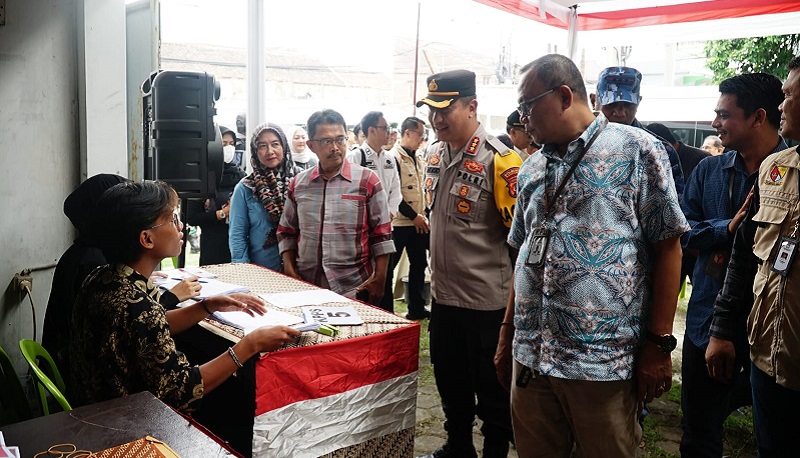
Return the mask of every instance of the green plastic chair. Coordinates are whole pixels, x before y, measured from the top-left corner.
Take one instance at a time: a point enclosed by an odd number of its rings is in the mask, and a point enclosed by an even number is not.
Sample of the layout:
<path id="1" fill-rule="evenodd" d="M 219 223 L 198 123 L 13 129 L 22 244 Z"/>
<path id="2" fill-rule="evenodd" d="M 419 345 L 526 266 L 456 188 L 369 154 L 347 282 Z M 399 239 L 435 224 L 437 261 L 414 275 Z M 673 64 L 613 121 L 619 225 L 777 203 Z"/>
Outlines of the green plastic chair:
<path id="1" fill-rule="evenodd" d="M 33 417 L 28 401 L 12 362 L 7 353 L 0 346 L 0 426 L 27 420 Z"/>
<path id="2" fill-rule="evenodd" d="M 41 345 L 34 341 L 26 339 L 22 339 L 19 343 L 20 349 L 29 366 L 31 372 L 37 382 L 36 385 L 39 396 L 39 400 L 43 415 L 49 415 L 49 408 L 47 400 L 47 393 L 48 391 L 64 411 L 73 410 L 63 394 L 66 390 L 64 382 L 52 358 L 47 351 Z"/>

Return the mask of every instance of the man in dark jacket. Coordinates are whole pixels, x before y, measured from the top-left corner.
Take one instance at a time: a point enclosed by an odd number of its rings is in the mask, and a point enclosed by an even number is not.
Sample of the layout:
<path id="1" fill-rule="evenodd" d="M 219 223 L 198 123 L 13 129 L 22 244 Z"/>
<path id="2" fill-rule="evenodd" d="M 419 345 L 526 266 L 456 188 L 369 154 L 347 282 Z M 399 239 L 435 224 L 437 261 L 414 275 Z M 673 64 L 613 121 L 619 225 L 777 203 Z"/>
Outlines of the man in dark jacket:
<path id="1" fill-rule="evenodd" d="M 674 147 L 679 157 L 685 183 L 688 183 L 690 175 L 700 161 L 706 157 L 710 156 L 710 153 L 698 148 L 687 145 L 677 140 L 669 128 L 662 124 L 658 123 L 652 123 L 647 126 L 647 130 L 660 139 L 669 143 Z M 681 274 L 681 284 L 687 276 L 691 279 L 692 274 L 697 258 L 695 254 L 688 250 L 684 250 L 682 259 Z"/>

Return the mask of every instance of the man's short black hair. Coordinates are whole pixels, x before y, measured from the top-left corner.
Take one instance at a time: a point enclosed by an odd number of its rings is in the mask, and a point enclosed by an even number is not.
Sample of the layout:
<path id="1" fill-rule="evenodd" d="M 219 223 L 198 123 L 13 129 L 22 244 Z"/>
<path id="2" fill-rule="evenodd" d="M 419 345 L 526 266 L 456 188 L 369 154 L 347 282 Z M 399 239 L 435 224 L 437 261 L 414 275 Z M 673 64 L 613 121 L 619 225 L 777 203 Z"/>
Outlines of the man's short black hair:
<path id="1" fill-rule="evenodd" d="M 166 212 L 171 212 L 173 205 L 177 203 L 177 195 L 173 188 L 165 182 L 145 180 L 141 182 L 124 182 L 107 189 L 97 203 L 97 211 L 95 218 L 97 241 L 108 263 L 120 262 L 128 264 L 137 260 L 145 252 L 139 240 L 140 232 L 155 225 L 157 220 Z"/>
<path id="2" fill-rule="evenodd" d="M 341 114 L 331 109 L 323 109 L 325 110 L 318 111 L 312 114 L 309 118 L 307 123 L 308 131 L 308 138 L 312 140 L 315 138 L 317 126 L 324 124 L 334 124 L 341 125 L 346 133 L 347 131 L 347 126 Z"/>
<path id="3" fill-rule="evenodd" d="M 754 73 L 735 76 L 722 81 L 719 86 L 719 93 L 736 95 L 736 105 L 744 111 L 745 117 L 750 117 L 758 108 L 762 108 L 766 111 L 768 123 L 778 130 L 780 123 L 780 114 L 778 107 L 783 101 L 782 82 L 776 77 L 766 73 Z"/>
<path id="4" fill-rule="evenodd" d="M 588 97 L 583 78 L 579 70 L 572 60 L 563 55 L 555 54 L 548 54 L 537 59 L 529 63 L 522 67 L 521 73 L 532 72 L 531 76 L 541 83 L 543 87 L 547 89 L 559 87 L 566 84 L 579 99 L 588 102 Z"/>
<path id="5" fill-rule="evenodd" d="M 420 118 L 414 117 L 408 117 L 401 123 L 400 134 L 401 136 L 405 134 L 406 131 L 410 129 L 417 129 L 420 125 L 424 126 L 424 122 Z"/>
<path id="6" fill-rule="evenodd" d="M 506 146 L 510 149 L 514 149 L 514 145 L 512 140 L 511 139 L 508 134 L 501 134 L 496 138 L 499 140 Z"/>
<path id="7" fill-rule="evenodd" d="M 678 141 L 670 129 L 664 125 L 660 123 L 651 123 L 647 125 L 646 129 L 652 133 L 656 136 L 674 145 L 679 142 Z"/>
<path id="8" fill-rule="evenodd" d="M 369 127 L 375 127 L 378 125 L 380 117 L 383 117 L 383 113 L 378 111 L 370 111 L 363 117 L 360 123 L 361 128 L 363 131 L 365 136 L 367 136 L 369 131 Z"/>
<path id="9" fill-rule="evenodd" d="M 360 124 L 356 124 L 353 128 L 353 132 L 357 139 L 358 136 L 362 131 L 361 125 Z"/>
<path id="10" fill-rule="evenodd" d="M 789 71 L 790 71 L 796 68 L 800 68 L 800 55 L 797 55 L 789 62 L 788 67 Z"/>
<path id="11" fill-rule="evenodd" d="M 476 95 L 471 95 L 467 96 L 459 97 L 451 103 L 451 107 L 453 103 L 460 103 L 465 107 L 471 103 L 472 101 L 477 99 Z"/>

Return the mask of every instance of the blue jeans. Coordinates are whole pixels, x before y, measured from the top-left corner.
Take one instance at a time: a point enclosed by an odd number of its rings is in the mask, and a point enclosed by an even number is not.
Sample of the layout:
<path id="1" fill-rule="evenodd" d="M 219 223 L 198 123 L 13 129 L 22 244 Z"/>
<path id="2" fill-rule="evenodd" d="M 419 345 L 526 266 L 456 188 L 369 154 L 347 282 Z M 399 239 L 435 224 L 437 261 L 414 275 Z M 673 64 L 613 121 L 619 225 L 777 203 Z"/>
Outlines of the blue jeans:
<path id="1" fill-rule="evenodd" d="M 759 458 L 766 458 L 798 456 L 798 435 L 797 416 L 800 411 L 800 391 L 789 389 L 777 384 L 775 379 L 752 365 L 751 370 L 751 381 L 753 392 L 753 414 Z"/>

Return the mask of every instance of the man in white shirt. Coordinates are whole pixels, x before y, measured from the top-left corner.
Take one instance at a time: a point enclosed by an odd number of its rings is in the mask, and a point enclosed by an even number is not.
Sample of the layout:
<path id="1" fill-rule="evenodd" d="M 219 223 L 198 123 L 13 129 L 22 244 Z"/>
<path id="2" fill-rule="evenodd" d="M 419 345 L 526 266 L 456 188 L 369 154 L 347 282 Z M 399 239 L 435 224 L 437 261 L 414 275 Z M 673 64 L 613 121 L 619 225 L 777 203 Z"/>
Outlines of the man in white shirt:
<path id="1" fill-rule="evenodd" d="M 400 182 L 395 159 L 382 148 L 388 141 L 390 128 L 382 113 L 377 111 L 373 111 L 366 114 L 362 119 L 360 125 L 367 139 L 361 145 L 348 153 L 347 158 L 350 162 L 369 168 L 377 174 L 388 197 L 388 209 L 392 218 L 397 214 L 399 205 L 402 198 L 400 187 Z"/>

